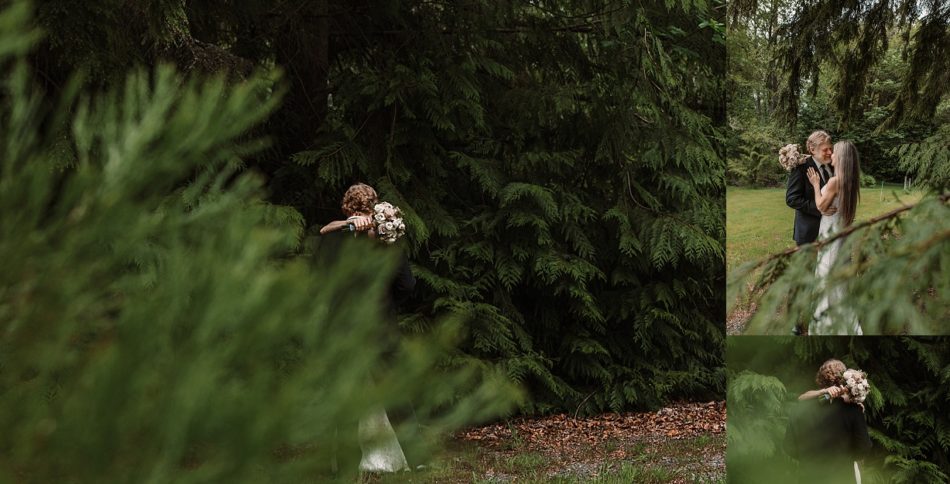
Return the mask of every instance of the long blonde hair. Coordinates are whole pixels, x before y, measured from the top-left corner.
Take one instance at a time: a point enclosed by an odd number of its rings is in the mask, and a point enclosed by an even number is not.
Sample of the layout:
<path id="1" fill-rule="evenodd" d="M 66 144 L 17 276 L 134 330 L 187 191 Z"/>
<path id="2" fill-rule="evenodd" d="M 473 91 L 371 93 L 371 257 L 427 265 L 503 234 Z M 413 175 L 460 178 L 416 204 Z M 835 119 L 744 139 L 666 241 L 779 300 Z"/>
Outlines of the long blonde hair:
<path id="1" fill-rule="evenodd" d="M 844 140 L 834 144 L 833 151 L 838 160 L 835 169 L 835 175 L 838 179 L 839 211 L 845 227 L 850 226 L 854 220 L 858 202 L 860 198 L 860 165 L 859 154 L 855 146 L 850 141 Z"/>

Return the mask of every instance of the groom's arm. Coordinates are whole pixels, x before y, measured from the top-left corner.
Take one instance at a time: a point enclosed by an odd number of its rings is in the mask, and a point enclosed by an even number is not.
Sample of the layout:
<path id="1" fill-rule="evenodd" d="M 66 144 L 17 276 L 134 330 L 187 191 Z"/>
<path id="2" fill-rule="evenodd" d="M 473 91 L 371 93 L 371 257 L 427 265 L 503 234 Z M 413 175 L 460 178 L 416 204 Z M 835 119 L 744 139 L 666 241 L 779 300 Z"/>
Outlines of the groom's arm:
<path id="1" fill-rule="evenodd" d="M 809 182 L 805 176 L 804 165 L 801 165 L 792 169 L 789 174 L 787 181 L 786 202 L 787 206 L 794 209 L 799 210 L 817 217 L 821 217 L 821 213 L 817 207 L 814 198 L 807 195 L 806 187 Z"/>

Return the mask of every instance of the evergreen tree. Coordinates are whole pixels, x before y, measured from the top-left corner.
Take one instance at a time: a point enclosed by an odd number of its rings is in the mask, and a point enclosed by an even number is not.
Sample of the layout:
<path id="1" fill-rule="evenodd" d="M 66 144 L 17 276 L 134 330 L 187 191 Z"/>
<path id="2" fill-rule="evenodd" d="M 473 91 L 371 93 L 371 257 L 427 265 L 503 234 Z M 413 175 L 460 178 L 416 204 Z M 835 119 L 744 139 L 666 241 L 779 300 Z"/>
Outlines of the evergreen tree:
<path id="1" fill-rule="evenodd" d="M 892 102 L 893 114 L 887 122 L 895 123 L 911 119 L 929 119 L 946 92 L 950 74 L 950 56 L 945 55 L 950 48 L 950 6 L 940 0 L 862 0 L 851 2 L 838 2 L 830 0 L 808 0 L 796 4 L 791 16 L 777 31 L 783 82 L 781 87 L 780 106 L 788 121 L 795 122 L 799 111 L 799 100 L 806 87 L 812 93 L 816 93 L 822 77 L 823 61 L 829 60 L 835 72 L 833 107 L 842 114 L 845 124 L 861 115 L 858 102 L 868 86 L 869 76 L 875 66 L 885 60 L 892 29 L 900 31 L 910 68 L 902 75 L 900 93 Z M 759 7 L 759 0 L 741 0 L 730 5 L 734 18 L 752 15 Z"/>
<path id="2" fill-rule="evenodd" d="M 411 243 L 425 292 L 406 327 L 420 331 L 446 310 L 470 321 L 466 350 L 473 357 L 496 362 L 531 389 L 537 410 L 582 407 L 583 411 L 654 405 L 673 397 L 706 398 L 720 391 L 721 295 L 715 289 L 722 261 L 722 164 L 715 141 L 721 65 L 701 66 L 696 61 L 702 51 L 722 56 L 721 33 L 713 28 L 695 29 L 702 20 L 713 25 L 715 13 L 701 5 L 655 9 L 608 2 L 591 9 L 557 2 L 535 6 L 491 3 L 398 11 L 389 29 L 394 41 L 340 60 L 331 72 L 333 105 L 315 149 L 297 154 L 276 180 L 282 194 L 312 178 L 320 193 L 339 194 L 352 179 L 368 180 L 410 214 Z M 303 184 L 295 204 L 314 190 Z"/>
<path id="3" fill-rule="evenodd" d="M 39 1 L 40 23 L 50 31 L 50 46 L 33 60 L 53 88 L 71 67 L 103 73 L 96 81 L 109 85 L 113 65 L 169 60 L 184 70 L 224 71 L 240 79 L 246 65 L 286 70 L 287 100 L 254 133 L 272 135 L 273 145 L 244 161 L 266 177 L 270 201 L 298 209 L 309 228 L 339 217 L 339 199 L 349 183 L 366 181 L 407 214 L 408 247 L 421 282 L 402 327 L 419 334 L 447 314 L 463 318 L 466 334 L 461 354 L 498 368 L 530 388 L 534 403 L 526 410 L 575 409 L 586 411 L 656 405 L 673 398 L 712 398 L 722 393 L 723 236 L 722 79 L 725 72 L 724 2 L 700 0 L 647 5 L 615 0 L 467 2 L 389 1 L 249 2 L 156 0 L 138 3 L 142 20 L 122 23 L 127 6 L 107 3 L 87 7 L 57 0 Z"/>
<path id="4" fill-rule="evenodd" d="M 836 139 L 848 139 L 855 143 L 862 155 L 863 180 L 869 186 L 882 181 L 902 183 L 907 173 L 899 168 L 898 157 L 891 151 L 902 144 L 920 141 L 934 134 L 941 125 L 950 122 L 950 106 L 937 91 L 924 93 L 920 96 L 935 96 L 926 116 L 909 116 L 898 104 L 906 89 L 901 80 L 915 72 L 914 58 L 908 55 L 923 39 L 905 35 L 916 30 L 925 19 L 912 19 L 908 27 L 876 17 L 872 19 L 846 12 L 849 20 L 822 26 L 840 30 L 834 37 L 837 43 L 830 53 L 817 54 L 808 63 L 809 70 L 822 73 L 819 80 L 804 75 L 793 109 L 789 108 L 787 95 L 780 104 L 782 87 L 791 71 L 783 60 L 796 53 L 788 50 L 801 48 L 796 39 L 792 22 L 805 14 L 803 3 L 784 0 L 758 1 L 756 8 L 732 19 L 728 29 L 729 59 L 728 91 L 730 98 L 731 155 L 729 159 L 729 182 L 734 185 L 779 186 L 784 185 L 786 174 L 775 161 L 778 148 L 792 142 L 802 145 L 805 138 L 815 129 L 826 129 Z M 846 37 L 853 33 L 842 25 L 856 25 L 863 30 L 872 20 L 885 22 L 874 35 L 885 36 L 883 51 L 879 53 L 845 52 L 854 44 Z M 846 58 L 850 60 L 856 56 L 868 63 L 860 89 L 848 83 L 852 71 L 842 72 Z M 945 49 L 939 43 L 926 48 Z M 841 103 L 851 106 L 846 110 Z"/>
<path id="5" fill-rule="evenodd" d="M 261 150 L 261 139 L 247 139 L 246 133 L 275 109 L 281 96 L 260 73 L 228 86 L 224 79 L 183 78 L 167 66 L 133 72 L 122 86 L 97 93 L 77 95 L 79 82 L 72 82 L 54 101 L 34 86 L 24 56 L 36 38 L 25 3 L 14 3 L 0 14 L 0 64 L 3 68 L 0 108 L 0 273 L 0 451 L 0 480 L 23 482 L 242 482 L 352 479 L 358 463 L 357 420 L 378 406 L 399 406 L 412 399 L 426 434 L 402 443 L 410 448 L 432 446 L 435 434 L 501 414 L 512 405 L 513 392 L 503 379 L 483 380 L 473 368 L 442 366 L 453 345 L 451 326 L 441 325 L 428 337 L 406 338 L 385 365 L 381 361 L 380 305 L 395 263 L 387 251 L 354 243 L 328 262 L 296 256 L 304 222 L 297 211 L 264 202 L 260 177 L 240 171 L 241 159 Z"/>

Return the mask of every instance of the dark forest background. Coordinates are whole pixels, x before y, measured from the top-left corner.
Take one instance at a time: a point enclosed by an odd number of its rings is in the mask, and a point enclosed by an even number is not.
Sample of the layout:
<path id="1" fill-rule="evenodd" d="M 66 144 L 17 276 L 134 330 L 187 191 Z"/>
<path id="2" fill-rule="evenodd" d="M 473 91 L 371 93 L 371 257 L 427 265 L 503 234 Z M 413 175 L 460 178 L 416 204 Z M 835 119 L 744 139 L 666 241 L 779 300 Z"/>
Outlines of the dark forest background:
<path id="1" fill-rule="evenodd" d="M 124 84 L 131 68 L 167 63 L 188 78 L 222 74 L 231 86 L 261 78 L 256 94 L 280 104 L 237 139 L 266 139 L 266 148 L 240 156 L 237 172 L 261 175 L 267 203 L 294 210 L 275 210 L 270 216 L 301 227 L 299 240 L 312 239 L 320 225 L 340 217 L 339 200 L 350 183 L 366 182 L 407 214 L 406 244 L 419 284 L 399 323 L 405 334 L 427 334 L 443 317 L 457 318 L 463 333 L 455 358 L 499 370 L 529 390 L 523 412 L 595 411 L 653 407 L 675 399 L 711 399 L 722 395 L 724 187 L 724 4 L 704 1 L 659 4 L 618 1 L 523 2 L 355 1 L 180 1 L 35 1 L 35 23 L 44 34 L 26 58 L 39 86 L 52 100 L 72 89 L 73 74 L 82 72 L 81 91 L 105 93 Z M 57 162 L 61 167 L 77 165 L 66 133 Z"/>

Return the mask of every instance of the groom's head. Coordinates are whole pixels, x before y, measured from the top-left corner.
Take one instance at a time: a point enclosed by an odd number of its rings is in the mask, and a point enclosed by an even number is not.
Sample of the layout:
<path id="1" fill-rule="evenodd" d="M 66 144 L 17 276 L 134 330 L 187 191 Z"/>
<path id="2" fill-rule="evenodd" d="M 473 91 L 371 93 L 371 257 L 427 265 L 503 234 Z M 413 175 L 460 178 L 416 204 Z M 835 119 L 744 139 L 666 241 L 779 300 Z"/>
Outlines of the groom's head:
<path id="1" fill-rule="evenodd" d="M 822 364 L 816 375 L 816 383 L 820 388 L 824 388 L 841 384 L 842 374 L 847 368 L 845 364 L 839 360 L 835 359 L 829 359 Z"/>
<path id="2" fill-rule="evenodd" d="M 831 161 L 831 155 L 833 151 L 831 137 L 826 131 L 820 130 L 812 132 L 807 139 L 806 146 L 809 152 L 818 163 L 826 164 Z"/>

